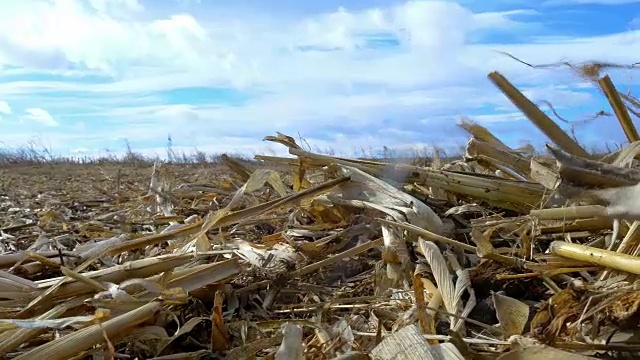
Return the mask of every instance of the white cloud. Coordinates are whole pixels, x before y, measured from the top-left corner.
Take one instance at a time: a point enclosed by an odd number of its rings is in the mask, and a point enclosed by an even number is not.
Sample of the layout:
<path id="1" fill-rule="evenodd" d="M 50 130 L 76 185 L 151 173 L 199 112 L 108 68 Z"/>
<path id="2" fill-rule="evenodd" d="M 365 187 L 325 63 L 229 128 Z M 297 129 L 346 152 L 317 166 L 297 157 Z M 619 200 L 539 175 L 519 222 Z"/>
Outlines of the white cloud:
<path id="1" fill-rule="evenodd" d="M 0 114 L 10 115 L 12 114 L 12 110 L 9 104 L 5 101 L 0 101 Z"/>
<path id="2" fill-rule="evenodd" d="M 389 72 L 375 72 L 407 66 L 395 83 L 406 84 L 417 72 L 407 70 L 417 66 L 433 68 L 446 65 L 463 65 L 456 59 L 470 31 L 512 26 L 516 23 L 508 17 L 518 12 L 475 14 L 455 3 L 440 1 L 411 1 L 394 7 L 354 12 L 343 10 L 298 21 L 267 21 L 260 19 L 195 18 L 188 14 L 176 14 L 148 21 L 129 21 L 88 10 L 81 0 L 66 0 L 51 3 L 31 0 L 0 6 L 0 33 L 4 35 L 0 48 L 5 63 L 55 69 L 67 68 L 71 63 L 81 64 L 89 68 L 117 73 L 122 80 L 134 81 L 176 71 L 183 76 L 188 72 L 192 79 L 207 80 L 209 84 L 241 86 L 289 86 L 309 81 L 327 83 L 349 74 L 346 81 L 387 81 L 391 77 Z M 399 38 L 405 50 L 391 57 L 356 58 L 348 51 L 364 45 L 366 35 L 384 34 Z M 304 53 L 292 51 L 298 46 L 319 46 L 348 52 Z"/>
<path id="3" fill-rule="evenodd" d="M 87 148 L 83 147 L 81 148 L 79 148 L 71 149 L 70 153 L 73 154 L 80 155 L 84 154 L 91 153 L 91 150 Z"/>
<path id="4" fill-rule="evenodd" d="M 41 108 L 29 108 L 25 110 L 25 115 L 22 117 L 23 121 L 28 121 L 35 122 L 48 127 L 54 127 L 60 125 L 52 116 L 49 112 Z"/>
<path id="5" fill-rule="evenodd" d="M 512 122 L 518 120 L 524 120 L 525 116 L 519 112 L 513 112 L 511 113 L 496 114 L 473 116 L 472 119 L 473 121 L 480 124 L 484 124 L 501 122 Z"/>
<path id="6" fill-rule="evenodd" d="M 43 68 L 65 69 L 71 64 L 79 64 L 88 68 L 114 72 L 123 70 L 121 66 L 143 59 L 148 59 L 150 65 L 172 62 L 178 57 L 186 61 L 192 60 L 189 54 L 193 52 L 190 42 L 202 37 L 204 31 L 190 15 L 175 15 L 167 19 L 162 19 L 150 22 L 136 22 L 113 15 L 113 11 L 129 13 L 133 10 L 137 11 L 141 9 L 137 1 L 120 1 L 92 0 L 87 2 L 77 0 L 47 1 L 25 0 L 18 3 L 3 3 L 0 7 L 0 30 L 1 36 L 0 51 L 3 56 L 2 61 L 6 64 Z"/>
<path id="7" fill-rule="evenodd" d="M 117 13 L 121 11 L 131 11 L 138 12 L 144 10 L 144 8 L 138 0 L 89 0 L 89 4 L 98 12 L 103 14 L 113 12 Z"/>

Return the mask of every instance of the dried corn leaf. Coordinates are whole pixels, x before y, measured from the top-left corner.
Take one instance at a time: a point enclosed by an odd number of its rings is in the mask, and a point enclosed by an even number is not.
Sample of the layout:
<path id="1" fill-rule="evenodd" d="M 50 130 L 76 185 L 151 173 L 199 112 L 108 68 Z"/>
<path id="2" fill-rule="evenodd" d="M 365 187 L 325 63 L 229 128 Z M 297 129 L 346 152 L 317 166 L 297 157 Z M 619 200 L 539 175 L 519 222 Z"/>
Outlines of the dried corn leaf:
<path id="1" fill-rule="evenodd" d="M 590 357 L 556 349 L 552 347 L 544 345 L 534 345 L 511 351 L 498 357 L 497 360 L 592 360 L 597 359 L 594 357 Z"/>
<path id="2" fill-rule="evenodd" d="M 529 312 L 530 314 L 529 306 L 516 299 L 496 293 L 492 293 L 492 298 L 497 317 L 499 322 L 499 326 L 507 336 L 517 335 L 521 335 L 529 318 Z"/>
<path id="3" fill-rule="evenodd" d="M 302 327 L 294 324 L 285 323 L 282 330 L 283 334 L 282 342 L 275 355 L 275 360 L 299 360 L 303 359 L 302 334 Z"/>
<path id="4" fill-rule="evenodd" d="M 445 343 L 434 345 L 428 345 L 415 325 L 409 325 L 384 338 L 382 342 L 371 351 L 371 357 L 375 360 L 389 360 L 393 359 L 402 360 L 463 360 L 464 358 L 452 343 Z"/>

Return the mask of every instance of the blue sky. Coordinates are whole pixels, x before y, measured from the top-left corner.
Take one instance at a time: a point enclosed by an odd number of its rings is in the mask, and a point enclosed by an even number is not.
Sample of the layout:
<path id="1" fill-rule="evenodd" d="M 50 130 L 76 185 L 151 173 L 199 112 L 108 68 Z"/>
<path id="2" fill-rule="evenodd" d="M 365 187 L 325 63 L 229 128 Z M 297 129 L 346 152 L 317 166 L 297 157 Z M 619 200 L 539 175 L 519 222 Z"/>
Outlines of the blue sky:
<path id="1" fill-rule="evenodd" d="M 203 0 L 21 0 L 0 3 L 0 146 L 18 147 L 37 139 L 61 155 L 124 151 L 124 139 L 142 153 L 163 155 L 168 133 L 179 151 L 231 152 L 281 154 L 284 148 L 260 140 L 278 131 L 294 136 L 303 135 L 312 146 L 347 154 L 362 148 L 393 148 L 456 147 L 465 144 L 469 137 L 455 126 L 463 115 L 485 126 L 510 145 L 518 146 L 526 142 L 539 146 L 546 140 L 485 77 L 491 71 L 498 70 L 535 101 L 550 101 L 566 120 L 587 120 L 600 110 L 612 112 L 605 100 L 589 82 L 566 69 L 531 69 L 494 51 L 506 51 L 530 63 L 600 60 L 626 64 L 640 62 L 640 1 L 610 0 L 381 1 Z M 576 135 L 589 148 L 626 140 L 615 118 L 603 117 L 576 127 Z M 639 94 L 638 70 L 609 72 L 619 89 Z"/>

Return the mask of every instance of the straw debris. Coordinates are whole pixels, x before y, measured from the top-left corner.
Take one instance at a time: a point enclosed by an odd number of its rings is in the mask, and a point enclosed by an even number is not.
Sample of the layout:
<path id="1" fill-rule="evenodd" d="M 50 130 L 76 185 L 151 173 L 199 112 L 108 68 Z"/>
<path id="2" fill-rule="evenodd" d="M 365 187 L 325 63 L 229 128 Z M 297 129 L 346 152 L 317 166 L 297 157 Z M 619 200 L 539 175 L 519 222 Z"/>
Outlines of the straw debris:
<path id="1" fill-rule="evenodd" d="M 0 356 L 7 359 L 478 359 L 620 358 L 640 356 L 640 283 L 640 168 L 636 165 L 640 147 L 630 95 L 619 94 L 608 76 L 597 79 L 631 144 L 613 154 L 590 154 L 497 71 L 488 79 L 550 139 L 545 154 L 535 154 L 532 148 L 512 149 L 491 132 L 466 118 L 459 125 L 471 135 L 463 158 L 449 163 L 437 155 L 430 166 L 327 156 L 306 150 L 284 133 L 264 138 L 287 148 L 292 157 L 258 156 L 250 163 L 223 154 L 218 165 L 79 165 L 67 164 L 62 172 L 51 166 L 32 167 L 13 165 L 3 169 L 0 199 Z M 589 72 L 592 77 L 607 66 L 595 64 Z"/>

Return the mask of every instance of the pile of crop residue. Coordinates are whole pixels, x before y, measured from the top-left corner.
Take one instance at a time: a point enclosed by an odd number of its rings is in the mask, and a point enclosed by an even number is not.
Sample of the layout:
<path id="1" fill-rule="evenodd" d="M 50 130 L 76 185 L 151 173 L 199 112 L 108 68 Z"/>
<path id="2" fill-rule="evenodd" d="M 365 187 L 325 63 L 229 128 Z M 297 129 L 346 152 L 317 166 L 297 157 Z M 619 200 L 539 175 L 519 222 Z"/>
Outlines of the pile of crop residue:
<path id="1" fill-rule="evenodd" d="M 281 134 L 264 139 L 285 145 L 294 157 L 257 156 L 258 163 L 252 165 L 224 156 L 227 173 L 204 181 L 186 180 L 166 165 L 156 164 L 144 188 L 121 178 L 41 189 L 36 193 L 5 182 L 0 204 L 0 267 L 0 355 L 7 359 L 545 359 L 557 358 L 578 359 L 639 354 L 640 288 L 635 279 L 640 272 L 640 170 L 637 166 L 640 142 L 625 103 L 606 76 L 599 81 L 629 140 L 630 146 L 600 158 L 588 153 L 497 72 L 488 77 L 550 139 L 549 156 L 531 155 L 510 148 L 481 126 L 466 121 L 460 125 L 472 135 L 463 160 L 445 164 L 437 158 L 430 167 L 331 157 L 305 151 L 291 137 Z"/>

